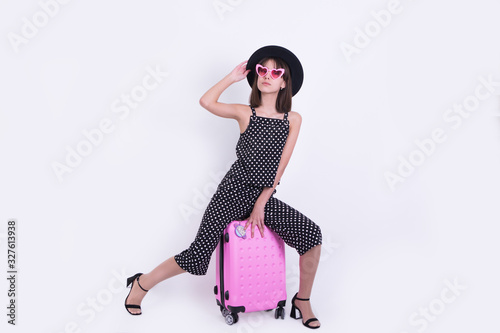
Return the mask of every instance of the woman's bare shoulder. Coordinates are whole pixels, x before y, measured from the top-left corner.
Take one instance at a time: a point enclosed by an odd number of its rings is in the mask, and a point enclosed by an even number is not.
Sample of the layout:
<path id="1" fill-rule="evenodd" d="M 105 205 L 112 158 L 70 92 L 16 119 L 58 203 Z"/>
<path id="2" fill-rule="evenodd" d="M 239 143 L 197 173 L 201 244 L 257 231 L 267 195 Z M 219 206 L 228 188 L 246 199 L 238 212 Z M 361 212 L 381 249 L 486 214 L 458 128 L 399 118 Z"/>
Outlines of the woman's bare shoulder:
<path id="1" fill-rule="evenodd" d="M 300 124 L 302 120 L 301 114 L 295 111 L 289 111 L 288 115 L 288 119 L 293 123 L 297 123 Z"/>

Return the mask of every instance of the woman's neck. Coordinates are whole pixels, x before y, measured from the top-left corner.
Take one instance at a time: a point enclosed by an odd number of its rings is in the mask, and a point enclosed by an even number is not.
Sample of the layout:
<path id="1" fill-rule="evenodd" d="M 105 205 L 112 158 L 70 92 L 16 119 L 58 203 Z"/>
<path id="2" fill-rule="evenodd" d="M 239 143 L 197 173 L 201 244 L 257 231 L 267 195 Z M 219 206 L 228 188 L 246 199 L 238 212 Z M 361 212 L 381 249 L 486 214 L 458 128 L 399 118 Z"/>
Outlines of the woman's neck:
<path id="1" fill-rule="evenodd" d="M 277 93 L 267 94 L 262 94 L 261 92 L 261 104 L 259 108 L 265 114 L 270 116 L 275 115 L 278 113 L 276 109 L 276 105 Z"/>

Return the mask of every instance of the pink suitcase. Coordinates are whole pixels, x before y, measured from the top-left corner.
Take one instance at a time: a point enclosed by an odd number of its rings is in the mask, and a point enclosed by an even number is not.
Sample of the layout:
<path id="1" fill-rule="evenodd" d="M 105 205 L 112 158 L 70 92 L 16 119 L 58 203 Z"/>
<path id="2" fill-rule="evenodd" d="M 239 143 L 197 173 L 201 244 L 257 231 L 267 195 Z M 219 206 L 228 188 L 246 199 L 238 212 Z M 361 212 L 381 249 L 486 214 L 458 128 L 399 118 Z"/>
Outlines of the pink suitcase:
<path id="1" fill-rule="evenodd" d="M 224 231 L 216 250 L 216 284 L 214 288 L 214 293 L 222 314 L 227 324 L 231 325 L 238 322 L 238 312 L 269 311 L 275 309 L 275 318 L 284 318 L 284 308 L 286 301 L 286 275 L 284 241 L 273 231 L 264 225 L 264 237 L 262 238 L 259 230 L 255 226 L 253 239 L 251 235 L 251 229 L 250 225 L 245 231 L 244 227 L 247 221 L 232 221 Z"/>

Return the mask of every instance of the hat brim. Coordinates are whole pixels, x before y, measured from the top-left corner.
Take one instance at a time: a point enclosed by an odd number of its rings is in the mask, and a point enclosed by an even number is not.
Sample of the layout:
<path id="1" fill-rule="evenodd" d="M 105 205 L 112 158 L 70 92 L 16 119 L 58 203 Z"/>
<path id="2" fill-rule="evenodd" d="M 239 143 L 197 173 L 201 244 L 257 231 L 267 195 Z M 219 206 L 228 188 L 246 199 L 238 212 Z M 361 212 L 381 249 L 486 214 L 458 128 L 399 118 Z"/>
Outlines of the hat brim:
<path id="1" fill-rule="evenodd" d="M 277 57 L 283 59 L 287 64 L 289 68 L 292 81 L 292 96 L 294 96 L 300 89 L 302 85 L 304 75 L 302 66 L 299 60 L 292 52 L 285 48 L 280 46 L 274 45 L 271 45 L 262 47 L 254 52 L 248 60 L 247 64 L 246 69 L 251 71 L 247 75 L 247 80 L 251 88 L 255 77 L 255 68 L 258 62 L 262 59 L 266 57 Z"/>

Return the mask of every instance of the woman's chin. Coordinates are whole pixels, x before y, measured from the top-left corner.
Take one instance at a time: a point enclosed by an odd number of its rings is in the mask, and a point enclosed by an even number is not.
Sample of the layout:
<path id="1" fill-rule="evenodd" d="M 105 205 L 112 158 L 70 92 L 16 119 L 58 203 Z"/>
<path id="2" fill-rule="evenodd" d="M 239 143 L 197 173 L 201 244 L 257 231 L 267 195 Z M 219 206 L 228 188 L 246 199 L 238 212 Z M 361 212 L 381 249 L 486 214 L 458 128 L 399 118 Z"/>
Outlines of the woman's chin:
<path id="1" fill-rule="evenodd" d="M 271 87 L 269 86 L 263 86 L 259 87 L 260 92 L 266 94 L 272 94 L 277 93 L 277 91 L 273 91 Z"/>

